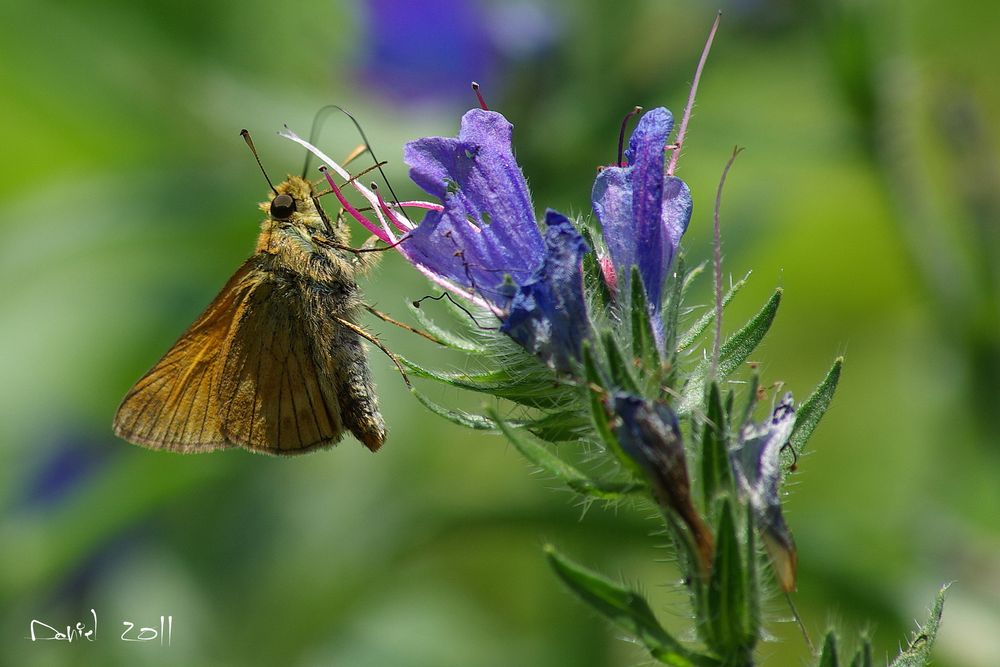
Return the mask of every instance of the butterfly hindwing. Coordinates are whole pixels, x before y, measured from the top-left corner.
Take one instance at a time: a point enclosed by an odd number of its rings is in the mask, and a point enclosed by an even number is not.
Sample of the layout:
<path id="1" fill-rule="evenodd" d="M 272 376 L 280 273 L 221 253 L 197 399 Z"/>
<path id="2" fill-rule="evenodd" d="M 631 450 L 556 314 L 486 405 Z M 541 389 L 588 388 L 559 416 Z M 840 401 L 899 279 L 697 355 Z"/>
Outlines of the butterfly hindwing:
<path id="1" fill-rule="evenodd" d="M 304 303 L 299 286 L 272 278 L 268 280 L 249 297 L 248 305 L 234 332 L 223 371 L 223 383 L 220 394 L 226 407 L 223 417 L 223 434 L 230 440 L 251 449 L 276 454 L 295 454 L 333 443 L 340 438 L 343 427 L 337 392 L 333 384 L 332 369 L 312 346 L 323 343 L 312 338 L 304 330 Z"/>

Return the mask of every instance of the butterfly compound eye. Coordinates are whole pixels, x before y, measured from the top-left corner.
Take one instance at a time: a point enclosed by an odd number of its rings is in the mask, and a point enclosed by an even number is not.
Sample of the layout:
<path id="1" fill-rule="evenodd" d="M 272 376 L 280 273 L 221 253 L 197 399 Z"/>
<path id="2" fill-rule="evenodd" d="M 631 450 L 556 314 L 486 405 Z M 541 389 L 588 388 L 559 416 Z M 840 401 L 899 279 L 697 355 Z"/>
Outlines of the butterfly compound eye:
<path id="1" fill-rule="evenodd" d="M 295 201 L 290 195 L 284 194 L 279 194 L 271 201 L 270 213 L 273 218 L 280 220 L 288 219 L 296 210 Z"/>

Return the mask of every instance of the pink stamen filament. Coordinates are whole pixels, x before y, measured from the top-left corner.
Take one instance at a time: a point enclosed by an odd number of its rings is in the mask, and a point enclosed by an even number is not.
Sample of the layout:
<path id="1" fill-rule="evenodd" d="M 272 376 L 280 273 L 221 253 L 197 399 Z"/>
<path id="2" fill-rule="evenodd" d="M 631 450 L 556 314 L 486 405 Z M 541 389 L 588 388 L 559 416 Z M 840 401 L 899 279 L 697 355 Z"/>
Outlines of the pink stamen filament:
<path id="1" fill-rule="evenodd" d="M 399 216 L 394 213 L 396 212 L 391 211 L 381 194 L 376 183 L 372 181 L 371 188 L 377 197 L 380 208 L 387 218 L 395 225 L 397 229 L 405 234 L 411 229 L 402 223 Z"/>
<path id="2" fill-rule="evenodd" d="M 374 194 L 355 179 L 353 181 L 351 174 L 328 156 L 313 145 L 299 137 L 286 126 L 284 131 L 278 134 L 299 144 L 308 150 L 337 173 L 342 178 L 353 186 L 369 203 L 379 219 L 385 233 L 390 239 L 395 240 L 395 236 L 384 219 L 376 198 Z"/>
<path id="3" fill-rule="evenodd" d="M 330 174 L 328 169 L 324 164 L 320 169 L 343 208 L 356 220 L 369 231 L 384 242 L 391 243 L 392 241 L 389 235 L 360 213 L 344 196 L 341 190 L 337 185 Z"/>

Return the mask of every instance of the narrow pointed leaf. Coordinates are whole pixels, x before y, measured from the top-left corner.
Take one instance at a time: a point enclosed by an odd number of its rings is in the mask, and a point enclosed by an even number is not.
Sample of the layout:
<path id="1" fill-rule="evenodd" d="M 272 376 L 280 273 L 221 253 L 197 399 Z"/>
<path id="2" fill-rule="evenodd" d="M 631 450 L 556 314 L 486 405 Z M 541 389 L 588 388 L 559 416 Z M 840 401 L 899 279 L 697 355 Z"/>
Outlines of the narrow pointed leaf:
<path id="1" fill-rule="evenodd" d="M 755 647 L 760 638 L 762 624 L 761 613 L 759 571 L 757 560 L 756 533 L 752 512 L 746 512 L 745 541 L 745 563 L 747 594 L 745 627 L 746 629 L 745 644 L 751 650 Z"/>
<path id="2" fill-rule="evenodd" d="M 659 366 L 658 352 L 654 340 L 646 297 L 642 281 L 638 267 L 633 265 L 631 281 L 631 299 L 630 304 L 631 316 L 632 351 L 634 358 L 644 363 L 653 359 L 657 360 L 654 366 Z"/>
<path id="3" fill-rule="evenodd" d="M 843 356 L 836 360 L 824 379 L 809 397 L 799 406 L 793 431 L 788 441 L 796 453 L 801 453 L 805 445 L 830 405 L 840 378 L 843 361 Z"/>
<path id="4" fill-rule="evenodd" d="M 578 444 L 582 438 L 590 434 L 591 424 L 588 413 L 581 413 L 574 410 L 549 412 L 535 419 L 509 420 L 510 424 L 525 428 L 537 437 L 547 442 L 558 442 L 571 441 Z"/>
<path id="5" fill-rule="evenodd" d="M 612 332 L 608 331 L 603 338 L 604 345 L 611 377 L 616 389 L 623 390 L 632 393 L 639 393 L 639 389 L 637 384 L 633 377 L 628 363 L 622 354 Z"/>
<path id="6" fill-rule="evenodd" d="M 914 633 L 906 649 L 891 663 L 889 667 L 921 667 L 930 664 L 930 654 L 940 626 L 946 593 L 951 584 L 942 587 L 938 592 L 927 622 Z"/>
<path id="7" fill-rule="evenodd" d="M 683 351 L 692 345 L 697 339 L 715 320 L 716 312 L 714 308 L 709 308 L 679 339 L 676 346 L 678 351 Z M 749 271 L 744 277 L 732 286 L 723 298 L 723 308 L 725 308 L 739 291 L 743 287 L 747 284 L 750 273 Z"/>
<path id="8" fill-rule="evenodd" d="M 764 306 L 745 326 L 730 337 L 721 347 L 718 370 L 720 378 L 726 377 L 736 370 L 747 360 L 763 339 L 773 322 L 782 298 L 783 291 L 779 287 Z"/>
<path id="9" fill-rule="evenodd" d="M 696 654 L 686 648 L 663 628 L 656 619 L 646 600 L 640 594 L 578 564 L 563 556 L 552 545 L 545 545 L 545 552 L 547 560 L 558 576 L 577 596 L 610 621 L 631 634 L 645 645 L 653 657 L 662 663 L 678 667 L 707 667 L 719 664 L 716 660 Z"/>
<path id="10" fill-rule="evenodd" d="M 740 419 L 738 421 L 733 419 L 733 423 L 744 424 L 752 419 L 753 413 L 759 399 L 758 395 L 758 391 L 760 384 L 759 372 L 754 371 L 747 387 L 747 401 Z"/>
<path id="11" fill-rule="evenodd" d="M 641 490 L 643 485 L 632 482 L 604 482 L 592 479 L 574 466 L 562 459 L 535 437 L 520 428 L 515 428 L 499 417 L 495 411 L 489 410 L 490 415 L 501 431 L 527 460 L 579 493 L 607 500 L 616 500 L 627 494 Z"/>
<path id="12" fill-rule="evenodd" d="M 407 305 L 413 315 L 425 330 L 446 344 L 449 348 L 466 353 L 480 355 L 487 354 L 486 350 L 472 341 L 456 334 L 436 324 L 422 308 L 414 306 L 412 302 Z"/>
<path id="13" fill-rule="evenodd" d="M 731 503 L 728 499 L 722 502 L 716 534 L 716 546 L 708 592 L 708 602 L 714 649 L 719 655 L 734 656 L 749 652 L 745 644 L 746 632 L 743 622 L 745 615 L 746 593 L 744 571 L 740 556 L 740 545 L 736 532 Z"/>
<path id="14" fill-rule="evenodd" d="M 664 350 L 670 359 L 675 358 L 677 349 L 676 345 L 681 309 L 683 287 L 685 283 L 686 269 L 683 257 L 679 257 L 670 278 L 670 294 L 664 308 Z"/>
<path id="15" fill-rule="evenodd" d="M 451 410 L 440 405 L 433 401 L 421 392 L 415 389 L 411 389 L 411 393 L 426 407 L 432 412 L 457 425 L 476 430 L 488 430 L 493 431 L 497 430 L 497 426 L 495 422 L 481 415 L 466 412 L 458 410 Z"/>
<path id="16" fill-rule="evenodd" d="M 489 373 L 474 375 L 463 373 L 449 373 L 430 370 L 398 354 L 397 359 L 408 368 L 413 376 L 437 381 L 453 387 L 490 394 L 532 407 L 545 408 L 555 408 L 565 404 L 568 398 L 568 391 L 558 391 L 550 381 L 543 384 L 531 379 L 519 379 L 502 370 Z"/>
<path id="17" fill-rule="evenodd" d="M 836 644 L 836 637 L 833 631 L 829 631 L 826 635 L 819 659 L 817 663 L 818 667 L 839 667 Z"/>
<path id="18" fill-rule="evenodd" d="M 707 260 L 700 263 L 689 270 L 685 274 L 682 286 L 682 297 L 685 296 L 696 278 L 698 278 L 704 271 L 707 265 Z"/>
<path id="19" fill-rule="evenodd" d="M 733 484 L 728 448 L 728 428 L 722 408 L 718 385 L 713 382 L 709 390 L 708 411 L 705 422 L 702 427 L 702 445 L 701 449 L 703 506 L 707 510 L 712 507 L 712 502 L 717 495 L 730 492 Z"/>
<path id="20" fill-rule="evenodd" d="M 871 643 L 867 638 L 863 638 L 862 642 L 862 646 L 856 653 L 851 663 L 850 667 L 873 667 L 873 656 Z"/>
<path id="21" fill-rule="evenodd" d="M 717 372 L 719 381 L 739 368 L 761 342 L 772 324 L 781 300 L 782 291 L 780 287 L 757 314 L 742 328 L 734 334 L 722 345 Z M 704 359 L 693 371 L 684 390 L 678 412 L 682 414 L 688 414 L 699 405 L 702 399 L 710 361 Z"/>

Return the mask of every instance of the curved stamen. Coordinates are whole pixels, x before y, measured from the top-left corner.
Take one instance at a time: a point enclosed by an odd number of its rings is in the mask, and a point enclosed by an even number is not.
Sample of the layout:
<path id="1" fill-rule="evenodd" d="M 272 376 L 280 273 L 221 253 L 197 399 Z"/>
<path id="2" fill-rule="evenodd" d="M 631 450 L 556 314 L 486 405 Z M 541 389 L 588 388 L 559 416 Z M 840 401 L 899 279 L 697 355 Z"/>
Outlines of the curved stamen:
<path id="1" fill-rule="evenodd" d="M 397 207 L 411 207 L 437 211 L 443 211 L 444 209 L 443 205 L 425 201 L 415 200 L 409 200 L 400 202 L 388 204 L 386 204 L 392 208 Z"/>
<path id="2" fill-rule="evenodd" d="M 481 109 L 485 111 L 490 111 L 480 91 L 480 85 L 474 81 L 470 84 L 476 96 Z"/>
<path id="3" fill-rule="evenodd" d="M 621 167 L 626 166 L 623 160 L 624 140 L 628 122 L 633 117 L 641 113 L 643 109 L 642 107 L 637 105 L 629 112 L 625 115 L 621 123 L 619 136 L 618 139 L 618 145 L 616 166 Z"/>

